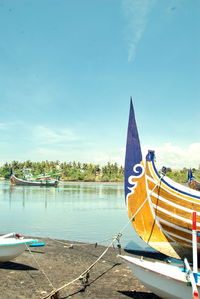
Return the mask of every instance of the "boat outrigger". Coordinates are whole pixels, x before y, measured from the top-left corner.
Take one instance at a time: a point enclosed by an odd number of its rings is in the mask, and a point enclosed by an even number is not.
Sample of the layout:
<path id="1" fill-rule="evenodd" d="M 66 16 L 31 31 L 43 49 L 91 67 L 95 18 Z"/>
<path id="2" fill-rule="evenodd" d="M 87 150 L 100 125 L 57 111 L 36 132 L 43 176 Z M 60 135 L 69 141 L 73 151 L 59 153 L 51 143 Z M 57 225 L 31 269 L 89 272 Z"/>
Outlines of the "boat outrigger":
<path id="1" fill-rule="evenodd" d="M 134 228 L 138 235 L 150 246 L 164 254 L 171 257 L 178 258 L 187 257 L 191 260 L 192 236 L 192 214 L 194 210 L 197 214 L 197 230 L 200 230 L 200 192 L 189 188 L 175 182 L 166 176 L 165 167 L 160 174 L 155 165 L 155 152 L 151 149 L 147 154 L 146 159 L 143 160 L 132 100 L 131 99 L 128 129 L 125 164 L 125 194 L 128 213 L 129 217 Z M 197 247 L 199 254 L 200 252 L 200 246 Z"/>

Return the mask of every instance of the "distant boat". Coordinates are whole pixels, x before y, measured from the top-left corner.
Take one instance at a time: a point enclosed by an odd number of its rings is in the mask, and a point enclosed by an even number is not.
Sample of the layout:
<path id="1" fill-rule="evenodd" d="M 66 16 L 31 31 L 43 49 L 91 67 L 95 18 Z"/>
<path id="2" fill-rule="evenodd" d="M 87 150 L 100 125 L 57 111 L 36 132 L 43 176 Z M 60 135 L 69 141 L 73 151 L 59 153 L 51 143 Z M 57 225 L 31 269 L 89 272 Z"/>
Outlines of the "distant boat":
<path id="1" fill-rule="evenodd" d="M 8 234 L 0 236 L 0 262 L 6 262 L 11 260 L 23 253 L 27 247 L 27 244 L 32 244 L 36 242 L 37 242 L 37 240 L 31 239 L 22 238 L 22 237 L 16 234 L 12 233 L 10 234 Z"/>
<path id="2" fill-rule="evenodd" d="M 195 177 L 194 177 L 191 169 L 189 169 L 188 174 L 188 186 L 193 189 L 196 190 L 200 191 L 200 182 L 195 179 Z"/>
<path id="3" fill-rule="evenodd" d="M 181 185 L 175 182 L 166 176 L 166 170 L 164 167 L 161 173 L 158 172 L 155 165 L 155 151 L 149 150 L 145 160 L 143 160 L 132 101 L 131 99 L 128 129 L 125 164 L 125 194 L 128 213 L 132 225 L 137 233 L 148 245 L 166 255 L 176 258 L 186 257 L 191 258 L 192 238 L 192 220 L 191 216 L 193 211 L 197 212 L 197 230 L 200 230 L 200 192 Z M 200 253 L 200 247 L 198 244 L 198 253 Z"/>
<path id="4" fill-rule="evenodd" d="M 54 187 L 58 186 L 59 181 L 57 180 L 52 180 L 46 179 L 38 180 L 24 179 L 18 178 L 13 174 L 11 174 L 10 180 L 12 184 L 19 185 L 37 186 L 56 186 Z"/>

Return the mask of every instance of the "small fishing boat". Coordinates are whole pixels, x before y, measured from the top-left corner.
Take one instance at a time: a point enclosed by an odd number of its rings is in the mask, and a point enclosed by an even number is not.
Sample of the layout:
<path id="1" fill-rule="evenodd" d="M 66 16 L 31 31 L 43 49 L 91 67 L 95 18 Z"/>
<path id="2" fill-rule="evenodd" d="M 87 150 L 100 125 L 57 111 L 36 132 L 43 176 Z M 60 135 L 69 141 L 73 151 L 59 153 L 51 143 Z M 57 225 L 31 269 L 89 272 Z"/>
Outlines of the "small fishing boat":
<path id="1" fill-rule="evenodd" d="M 194 177 L 191 169 L 189 169 L 188 174 L 188 186 L 193 189 L 196 190 L 200 191 L 200 182 L 195 179 L 195 177 Z"/>
<path id="2" fill-rule="evenodd" d="M 11 234 L 8 234 L 0 236 L 0 262 L 6 262 L 11 260 L 15 258 L 24 252 L 27 247 L 27 244 L 32 244 L 38 241 L 33 239 L 24 238 L 19 235 L 14 233 L 9 233 Z"/>
<path id="3" fill-rule="evenodd" d="M 35 186 L 46 186 L 44 187 L 50 186 L 54 186 L 54 187 L 58 186 L 59 182 L 58 180 L 54 180 L 46 179 L 38 180 L 24 179 L 18 178 L 13 174 L 11 174 L 10 180 L 12 184 L 18 185 Z"/>
<path id="4" fill-rule="evenodd" d="M 197 230 L 200 230 L 200 192 L 177 183 L 166 176 L 166 168 L 163 167 L 161 172 L 158 172 L 155 165 L 155 154 L 154 150 L 149 150 L 145 159 L 143 159 L 141 149 L 132 101 L 131 99 L 127 139 L 125 165 L 125 195 L 128 214 L 133 227 L 139 236 L 149 245 L 155 249 L 168 256 L 176 258 L 186 257 L 191 258 L 192 238 L 192 223 L 191 216 L 193 211 L 197 212 Z M 200 254 L 200 247 L 198 244 L 198 251 Z"/>
<path id="5" fill-rule="evenodd" d="M 189 272 L 182 267 L 180 267 L 156 261 L 149 261 L 141 259 L 128 256 L 118 256 L 126 262 L 136 277 L 141 281 L 144 286 L 155 294 L 162 298 L 177 299 L 190 299 L 198 298 L 198 294 L 197 291 L 193 291 L 191 285 L 189 276 Z M 200 291 L 200 283 L 197 283 L 197 290 Z"/>
<path id="6" fill-rule="evenodd" d="M 191 251 L 193 259 L 193 270 L 191 269 L 189 264 L 187 258 L 184 258 L 184 268 L 176 265 L 168 264 L 158 261 L 151 261 L 143 260 L 143 257 L 139 258 L 132 257 L 128 256 L 123 256 L 119 255 L 129 266 L 132 271 L 135 275 L 143 284 L 145 286 L 155 294 L 162 298 L 169 299 L 199 299 L 200 283 L 198 282 L 198 278 L 200 275 L 198 272 L 197 244 L 197 238 L 199 233 L 197 230 L 197 217 L 196 212 L 193 211 L 192 214 L 192 251 Z"/>

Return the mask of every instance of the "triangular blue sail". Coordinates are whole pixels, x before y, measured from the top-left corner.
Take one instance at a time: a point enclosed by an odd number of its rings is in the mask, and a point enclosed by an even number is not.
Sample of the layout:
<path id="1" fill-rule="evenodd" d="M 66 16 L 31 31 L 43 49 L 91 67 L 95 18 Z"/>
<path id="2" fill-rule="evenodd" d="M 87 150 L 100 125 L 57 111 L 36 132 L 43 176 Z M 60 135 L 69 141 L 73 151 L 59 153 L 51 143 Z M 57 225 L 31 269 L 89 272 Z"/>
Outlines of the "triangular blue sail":
<path id="1" fill-rule="evenodd" d="M 188 182 L 191 182 L 194 178 L 191 168 L 188 170 Z"/>
<path id="2" fill-rule="evenodd" d="M 128 180 L 131 175 L 136 175 L 136 174 L 133 169 L 134 166 L 138 164 L 142 161 L 142 156 L 140 143 L 138 133 L 133 106 L 132 99 L 131 97 L 130 106 L 129 119 L 127 137 L 126 151 L 125 162 L 124 176 L 125 192 L 125 199 L 126 197 L 128 192 L 130 192 L 130 188 L 131 186 Z"/>

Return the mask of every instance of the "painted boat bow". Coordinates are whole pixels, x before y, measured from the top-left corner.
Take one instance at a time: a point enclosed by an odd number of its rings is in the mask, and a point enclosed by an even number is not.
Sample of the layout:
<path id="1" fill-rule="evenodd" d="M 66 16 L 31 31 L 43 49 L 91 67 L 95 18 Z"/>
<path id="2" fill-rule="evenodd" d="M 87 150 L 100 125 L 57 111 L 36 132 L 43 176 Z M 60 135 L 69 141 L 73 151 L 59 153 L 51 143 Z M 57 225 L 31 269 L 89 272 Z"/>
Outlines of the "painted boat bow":
<path id="1" fill-rule="evenodd" d="M 127 139 L 125 165 L 125 195 L 128 213 L 129 217 L 134 228 L 138 235 L 149 245 L 155 249 L 168 256 L 176 258 L 188 257 L 190 260 L 192 243 L 192 225 L 191 216 L 193 211 L 197 211 L 197 226 L 200 231 L 200 192 L 191 189 L 174 182 L 165 176 L 165 173 L 159 174 L 155 166 L 154 159 L 155 155 L 151 149 L 143 162 L 139 137 L 135 117 L 132 101 L 131 99 Z"/>

